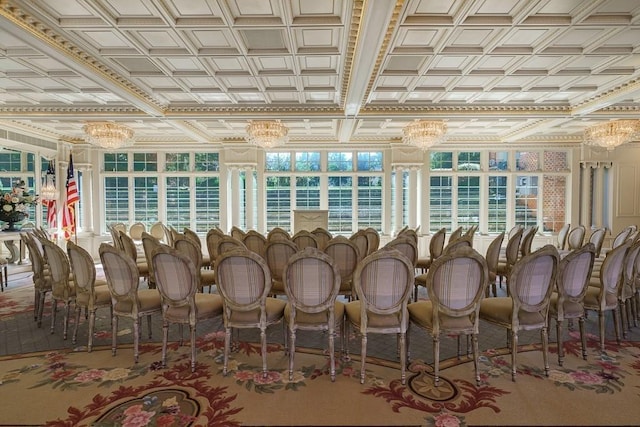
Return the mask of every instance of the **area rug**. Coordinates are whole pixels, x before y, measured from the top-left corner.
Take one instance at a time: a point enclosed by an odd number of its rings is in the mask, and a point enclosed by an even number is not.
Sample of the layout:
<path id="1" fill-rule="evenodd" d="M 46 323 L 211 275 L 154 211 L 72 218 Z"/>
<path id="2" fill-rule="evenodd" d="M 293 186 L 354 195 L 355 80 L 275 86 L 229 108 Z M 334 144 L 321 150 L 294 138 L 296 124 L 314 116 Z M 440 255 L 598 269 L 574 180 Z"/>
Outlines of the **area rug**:
<path id="1" fill-rule="evenodd" d="M 609 344 L 605 356 L 595 350 L 597 341 L 591 337 L 589 359 L 585 361 L 579 357 L 579 343 L 574 338 L 568 342 L 564 368 L 558 367 L 555 357 L 551 359 L 552 369 L 548 378 L 543 375 L 541 351 L 534 347 L 522 348 L 518 355 L 517 382 L 511 382 L 510 357 L 504 350 L 486 351 L 481 359 L 482 385 L 475 385 L 472 362 L 454 359 L 444 362 L 440 387 L 434 386 L 431 366 L 417 359 L 409 364 L 407 385 L 401 385 L 398 364 L 368 358 L 365 384 L 359 384 L 359 360 L 339 361 L 335 383 L 330 381 L 327 356 L 320 351 L 303 349 L 296 353 L 294 377 L 290 380 L 287 371 L 287 357 L 280 345 L 269 345 L 268 377 L 262 377 L 258 343 L 236 342 L 227 377 L 222 375 L 223 335 L 218 332 L 203 336 L 197 340 L 198 356 L 196 371 L 191 373 L 188 345 L 171 344 L 166 369 L 160 365 L 160 344 L 142 344 L 140 362 L 134 365 L 131 346 L 119 347 L 115 358 L 108 347 L 92 351 L 59 351 L 0 358 L 0 426 L 79 426 L 336 425 L 430 425 L 445 426 L 468 425 L 629 425 L 638 424 L 637 409 L 640 404 L 640 347 L 637 343 Z"/>

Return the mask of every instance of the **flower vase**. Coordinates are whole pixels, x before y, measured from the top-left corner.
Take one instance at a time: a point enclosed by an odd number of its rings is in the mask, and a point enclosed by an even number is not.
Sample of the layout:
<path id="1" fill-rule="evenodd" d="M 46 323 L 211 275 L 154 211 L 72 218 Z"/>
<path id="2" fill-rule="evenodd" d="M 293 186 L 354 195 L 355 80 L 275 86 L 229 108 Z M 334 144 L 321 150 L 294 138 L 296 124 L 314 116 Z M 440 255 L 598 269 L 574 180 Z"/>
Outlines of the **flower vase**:
<path id="1" fill-rule="evenodd" d="M 7 226 L 2 230 L 8 232 L 13 232 L 21 230 L 21 222 L 26 218 L 26 214 L 22 212 L 15 211 L 11 213 L 4 212 L 0 213 L 0 221 L 6 222 Z"/>

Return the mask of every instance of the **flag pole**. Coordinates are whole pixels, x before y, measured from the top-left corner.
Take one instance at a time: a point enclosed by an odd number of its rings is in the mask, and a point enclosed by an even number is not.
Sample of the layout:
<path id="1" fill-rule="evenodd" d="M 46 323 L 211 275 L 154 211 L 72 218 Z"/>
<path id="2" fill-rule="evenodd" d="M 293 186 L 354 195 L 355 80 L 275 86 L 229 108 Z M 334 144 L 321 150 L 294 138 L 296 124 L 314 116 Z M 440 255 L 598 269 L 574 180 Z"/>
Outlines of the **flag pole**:
<path id="1" fill-rule="evenodd" d="M 78 245 L 77 228 L 77 216 L 76 209 L 77 203 L 73 203 L 74 224 L 74 234 L 75 244 Z"/>

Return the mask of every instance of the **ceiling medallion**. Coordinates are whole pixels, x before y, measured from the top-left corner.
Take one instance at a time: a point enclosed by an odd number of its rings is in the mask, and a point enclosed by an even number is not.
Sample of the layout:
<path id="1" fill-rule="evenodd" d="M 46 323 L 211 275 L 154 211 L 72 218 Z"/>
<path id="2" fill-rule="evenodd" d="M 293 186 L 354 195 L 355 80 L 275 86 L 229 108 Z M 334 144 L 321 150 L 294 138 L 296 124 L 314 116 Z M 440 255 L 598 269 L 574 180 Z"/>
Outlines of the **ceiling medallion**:
<path id="1" fill-rule="evenodd" d="M 603 123 L 592 126 L 586 129 L 584 133 L 584 144 L 590 146 L 598 148 L 603 148 L 608 151 L 612 151 L 617 147 L 631 141 L 640 135 L 640 120 L 617 120 Z"/>
<path id="2" fill-rule="evenodd" d="M 448 127 L 444 121 L 438 121 L 416 120 L 403 128 L 403 143 L 425 150 L 443 141 Z"/>
<path id="3" fill-rule="evenodd" d="M 132 129 L 123 125 L 111 122 L 89 122 L 82 128 L 86 135 L 86 140 L 93 145 L 109 150 L 115 150 L 132 145 L 134 141 L 133 138 L 134 133 Z"/>
<path id="4" fill-rule="evenodd" d="M 266 149 L 275 147 L 283 144 L 287 142 L 288 129 L 285 125 L 278 121 L 250 121 L 249 125 L 246 128 L 247 136 L 246 138 L 248 142 L 255 145 Z"/>

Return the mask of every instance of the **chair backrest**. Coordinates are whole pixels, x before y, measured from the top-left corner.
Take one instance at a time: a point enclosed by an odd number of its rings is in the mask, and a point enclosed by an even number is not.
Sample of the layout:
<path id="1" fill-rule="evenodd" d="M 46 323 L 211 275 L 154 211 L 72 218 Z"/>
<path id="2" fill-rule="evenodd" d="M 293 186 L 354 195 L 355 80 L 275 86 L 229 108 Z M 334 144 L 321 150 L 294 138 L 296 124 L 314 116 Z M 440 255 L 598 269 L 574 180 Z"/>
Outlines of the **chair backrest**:
<path id="1" fill-rule="evenodd" d="M 297 309 L 307 313 L 319 313 L 328 310 L 332 312 L 340 288 L 341 280 L 340 273 L 332 257 L 316 248 L 308 247 L 292 256 L 284 267 L 283 278 L 285 293 L 293 309 Z"/>
<path id="2" fill-rule="evenodd" d="M 486 261 L 490 280 L 495 280 L 497 274 L 497 270 L 499 261 L 501 247 L 505 236 L 505 232 L 502 232 L 490 243 L 487 249 L 485 256 Z"/>
<path id="3" fill-rule="evenodd" d="M 291 237 L 288 231 L 280 227 L 275 227 L 268 232 L 267 237 L 267 241 L 273 241 L 271 240 L 281 239 L 290 240 Z"/>
<path id="4" fill-rule="evenodd" d="M 602 227 L 597 229 L 592 232 L 589 238 L 589 242 L 594 244 L 596 258 L 600 257 L 604 241 L 605 236 L 608 228 Z"/>
<path id="5" fill-rule="evenodd" d="M 511 239 L 517 232 L 523 228 L 521 225 L 517 224 L 510 229 L 507 235 L 507 241 L 511 240 Z"/>
<path id="6" fill-rule="evenodd" d="M 318 240 L 319 246 L 320 249 L 324 248 L 327 243 L 333 238 L 333 235 L 326 229 L 322 227 L 318 227 L 311 231 L 311 232 L 316 238 Z"/>
<path id="7" fill-rule="evenodd" d="M 189 256 L 179 252 L 179 250 L 163 245 L 156 248 L 152 256 L 152 262 L 155 275 L 155 282 L 162 298 L 163 308 L 163 312 L 167 313 L 173 308 L 189 307 L 188 313 L 179 317 L 189 317 L 189 324 L 196 325 L 197 313 L 195 302 L 195 295 L 198 289 L 199 281 L 199 272 Z M 170 315 L 175 316 L 180 315 L 180 311 L 174 310 Z M 189 239 L 183 238 L 189 245 L 196 246 Z"/>
<path id="8" fill-rule="evenodd" d="M 149 275 L 148 274 L 149 287 L 151 288 L 155 286 L 155 273 L 153 270 L 152 258 L 153 252 L 157 246 L 162 245 L 161 241 L 150 234 L 151 233 L 144 232 L 141 237 L 142 241 L 142 244 Z"/>
<path id="9" fill-rule="evenodd" d="M 243 242 L 248 249 L 256 253 L 264 258 L 265 254 L 265 248 L 267 243 L 267 239 L 262 234 L 255 230 L 249 230 L 243 238 Z"/>
<path id="10" fill-rule="evenodd" d="M 324 248 L 324 252 L 334 259 L 340 273 L 342 282 L 345 283 L 349 282 L 353 279 L 353 274 L 361 258 L 358 247 L 356 246 L 354 242 L 344 236 L 339 235 L 331 239 Z"/>
<path id="11" fill-rule="evenodd" d="M 383 248 L 368 256 L 360 262 L 354 273 L 353 282 L 358 298 L 361 302 L 361 311 L 364 315 L 361 322 L 362 327 L 367 328 L 367 312 L 383 315 L 399 314 L 399 322 L 401 329 L 406 330 L 408 324 L 407 303 L 413 289 L 415 272 L 414 267 L 408 259 L 397 250 Z M 389 331 L 396 330 L 398 326 L 394 325 Z M 379 329 L 385 330 L 384 326 Z"/>
<path id="12" fill-rule="evenodd" d="M 446 238 L 446 228 L 443 227 L 433 234 L 429 243 L 429 256 L 432 262 L 440 256 L 442 255 Z"/>
<path id="13" fill-rule="evenodd" d="M 216 258 L 228 251 L 236 249 L 247 249 L 245 245 L 239 240 L 233 237 L 229 236 L 223 236 L 218 242 L 216 252 L 217 256 Z"/>
<path id="14" fill-rule="evenodd" d="M 112 242 L 113 246 L 121 250 L 125 250 L 124 249 L 122 242 L 120 238 L 120 233 L 123 232 L 123 231 L 116 228 L 112 226 L 113 227 L 109 227 L 109 231 L 111 235 L 112 239 Z"/>
<path id="15" fill-rule="evenodd" d="M 113 229 L 119 232 L 126 232 L 127 230 L 126 226 L 124 223 L 120 222 L 116 223 L 114 223 L 109 226 L 110 229 Z"/>
<path id="16" fill-rule="evenodd" d="M 132 239 L 137 240 L 141 240 L 142 233 L 146 231 L 146 227 L 144 223 L 140 222 L 135 222 L 137 223 L 132 224 L 129 229 L 129 235 Z"/>
<path id="17" fill-rule="evenodd" d="M 115 313 L 124 313 L 136 316 L 139 311 L 139 303 L 137 293 L 140 278 L 138 269 L 135 263 L 128 255 L 108 244 L 102 243 L 99 248 L 99 252 L 105 275 L 111 295 L 113 309 Z"/>
<path id="18" fill-rule="evenodd" d="M 283 270 L 290 258 L 292 256 L 299 251 L 298 247 L 293 241 L 281 239 L 280 240 L 276 239 L 268 243 L 265 249 L 265 258 L 271 274 L 272 279 L 278 281 L 282 281 Z"/>
<path id="19" fill-rule="evenodd" d="M 412 239 L 416 244 L 417 246 L 418 242 L 418 235 L 416 230 L 409 227 L 405 227 L 401 232 L 400 231 L 396 237 L 408 237 Z"/>
<path id="20" fill-rule="evenodd" d="M 463 236 L 467 236 L 471 238 L 472 242 L 473 240 L 473 238 L 478 228 L 478 225 L 472 225 L 463 235 Z"/>
<path id="21" fill-rule="evenodd" d="M 28 249 L 28 254 L 31 264 L 33 275 L 33 283 L 37 290 L 46 289 L 50 289 L 51 283 L 46 274 L 47 268 L 46 262 L 44 254 L 44 250 L 39 242 L 35 243 L 39 239 L 30 233 L 22 233 L 21 237 Z"/>
<path id="22" fill-rule="evenodd" d="M 612 244 L 612 248 L 615 248 L 620 245 L 627 240 L 629 236 L 635 229 L 631 226 L 627 226 L 616 235 Z"/>
<path id="23" fill-rule="evenodd" d="M 538 226 L 531 226 L 523 232 L 520 247 L 520 252 L 521 256 L 525 256 L 532 252 L 532 244 L 536 234 L 538 230 Z"/>
<path id="24" fill-rule="evenodd" d="M 231 236 L 241 241 L 242 241 L 245 234 L 245 232 L 240 228 L 236 226 L 232 226 L 231 230 L 230 231 L 230 236 Z"/>
<path id="25" fill-rule="evenodd" d="M 368 240 L 366 234 L 363 230 L 358 230 L 348 238 L 356 245 L 358 249 L 360 258 L 363 259 L 367 256 L 368 252 Z M 400 232 L 397 236 L 401 236 Z"/>
<path id="26" fill-rule="evenodd" d="M 252 311 L 259 308 L 262 314 L 258 317 L 266 321 L 265 309 L 266 305 L 266 299 L 271 289 L 272 283 L 269 269 L 263 258 L 247 249 L 236 249 L 218 255 L 216 273 L 216 282 L 223 299 L 225 307 L 225 317 L 230 316 L 229 311 Z"/>
<path id="27" fill-rule="evenodd" d="M 69 282 L 70 270 L 70 264 L 64 250 L 51 241 L 43 240 L 43 246 L 49 269 L 51 275 L 52 287 L 52 294 L 57 298 L 65 299 L 69 297 L 72 289 Z"/>
<path id="28" fill-rule="evenodd" d="M 300 230 L 292 236 L 291 240 L 297 245 L 300 250 L 307 248 L 305 247 L 310 247 L 319 248 L 320 246 L 318 241 L 314 234 L 306 230 Z"/>
<path id="29" fill-rule="evenodd" d="M 202 243 L 199 236 L 196 232 L 191 229 L 187 227 L 185 227 L 183 231 L 184 236 L 188 238 L 189 239 L 201 249 L 202 247 Z M 175 241 L 173 245 L 175 248 Z"/>
<path id="30" fill-rule="evenodd" d="M 124 232 L 119 232 L 119 236 L 122 247 L 122 249 L 127 255 L 131 257 L 134 262 L 138 261 L 137 260 L 137 249 L 135 243 L 131 237 Z"/>
<path id="31" fill-rule="evenodd" d="M 185 236 L 178 236 L 174 242 L 174 248 L 180 253 L 186 256 L 191 260 L 195 267 L 199 273 L 202 266 L 202 256 L 201 249 L 193 241 L 193 240 Z"/>
<path id="32" fill-rule="evenodd" d="M 522 237 L 523 233 L 523 228 L 520 227 L 509 239 L 507 243 L 505 255 L 506 255 L 506 260 L 508 264 L 513 265 L 515 264 L 518 258 L 519 250 Z"/>
<path id="33" fill-rule="evenodd" d="M 89 253 L 83 248 L 70 240 L 67 243 L 67 253 L 73 274 L 73 277 L 77 294 L 84 293 L 91 295 L 94 293 L 94 288 L 96 277 L 96 271 L 93 259 Z"/>
<path id="34" fill-rule="evenodd" d="M 624 262 L 632 244 L 630 241 L 625 241 L 607 253 L 600 269 L 600 285 L 599 303 L 601 309 L 616 307 L 617 306 L 619 290 L 624 282 L 623 271 L 625 266 Z"/>
<path id="35" fill-rule="evenodd" d="M 226 236 L 220 229 L 216 228 L 212 228 L 207 232 L 206 239 L 207 250 L 212 264 L 214 264 L 215 260 L 217 256 L 218 244 L 221 239 Z"/>
<path id="36" fill-rule="evenodd" d="M 518 323 L 520 311 L 541 313 L 541 322 L 546 323 L 551 293 L 555 283 L 559 258 L 558 252 L 554 245 L 546 245 L 520 259 L 513 267 L 508 284 L 510 294 L 513 300 L 513 311 L 512 322 Z"/>
<path id="37" fill-rule="evenodd" d="M 428 270 L 426 283 L 428 296 L 434 307 L 433 313 L 434 329 L 439 328 L 440 313 L 453 317 L 460 317 L 472 315 L 476 320 L 479 312 L 479 303 L 485 292 L 488 282 L 488 270 L 487 263 L 483 256 L 470 247 L 465 247 L 453 252 L 445 254 L 434 261 Z M 474 322 L 474 329 L 478 329 L 478 322 Z"/>
<path id="38" fill-rule="evenodd" d="M 459 227 L 452 231 L 452 232 L 450 235 L 447 243 L 451 243 L 456 240 L 462 236 L 462 226 L 459 226 Z"/>
<path id="39" fill-rule="evenodd" d="M 556 281 L 558 294 L 558 311 L 562 312 L 562 304 L 566 301 L 581 304 L 587 291 L 594 263 L 596 249 L 594 243 L 588 243 L 582 247 L 571 252 L 561 259 L 559 263 Z"/>
<path id="40" fill-rule="evenodd" d="M 571 230 L 567 238 L 568 248 L 569 250 L 573 250 L 579 248 L 583 245 L 585 233 L 586 233 L 586 228 L 582 225 L 578 225 Z"/>
<path id="41" fill-rule="evenodd" d="M 170 225 L 165 225 L 164 230 L 165 234 L 165 238 L 164 240 L 166 244 L 172 247 L 173 246 L 174 234 L 177 231 Z"/>
<path id="42" fill-rule="evenodd" d="M 565 223 L 561 228 L 558 233 L 557 237 L 557 241 L 556 245 L 559 250 L 564 250 L 566 246 L 567 237 L 570 229 L 571 227 L 570 223 Z"/>
<path id="43" fill-rule="evenodd" d="M 468 236 L 462 236 L 448 243 L 443 250 L 443 255 L 454 252 L 463 247 L 467 247 L 472 248 L 472 237 Z"/>
<path id="44" fill-rule="evenodd" d="M 160 222 L 156 222 L 150 227 L 149 232 L 152 236 L 161 241 L 165 239 L 165 228 L 164 224 Z M 140 240 L 141 238 L 143 236 L 140 236 Z"/>
<path id="45" fill-rule="evenodd" d="M 365 228 L 365 234 L 367 237 L 367 252 L 368 250 L 367 256 L 379 249 L 380 243 L 380 234 L 376 229 L 372 227 Z"/>
<path id="46" fill-rule="evenodd" d="M 630 290 L 633 289 L 635 280 L 636 268 L 636 261 L 640 253 L 640 241 L 633 241 L 630 246 L 626 257 L 625 258 L 623 272 L 623 279 L 625 286 L 630 287 Z M 627 295 L 631 297 L 631 294 Z"/>
<path id="47" fill-rule="evenodd" d="M 407 237 L 399 236 L 387 243 L 384 247 L 390 249 L 395 249 L 399 251 L 408 258 L 415 267 L 418 259 L 418 249 L 416 244 L 412 238 L 407 236 Z"/>

